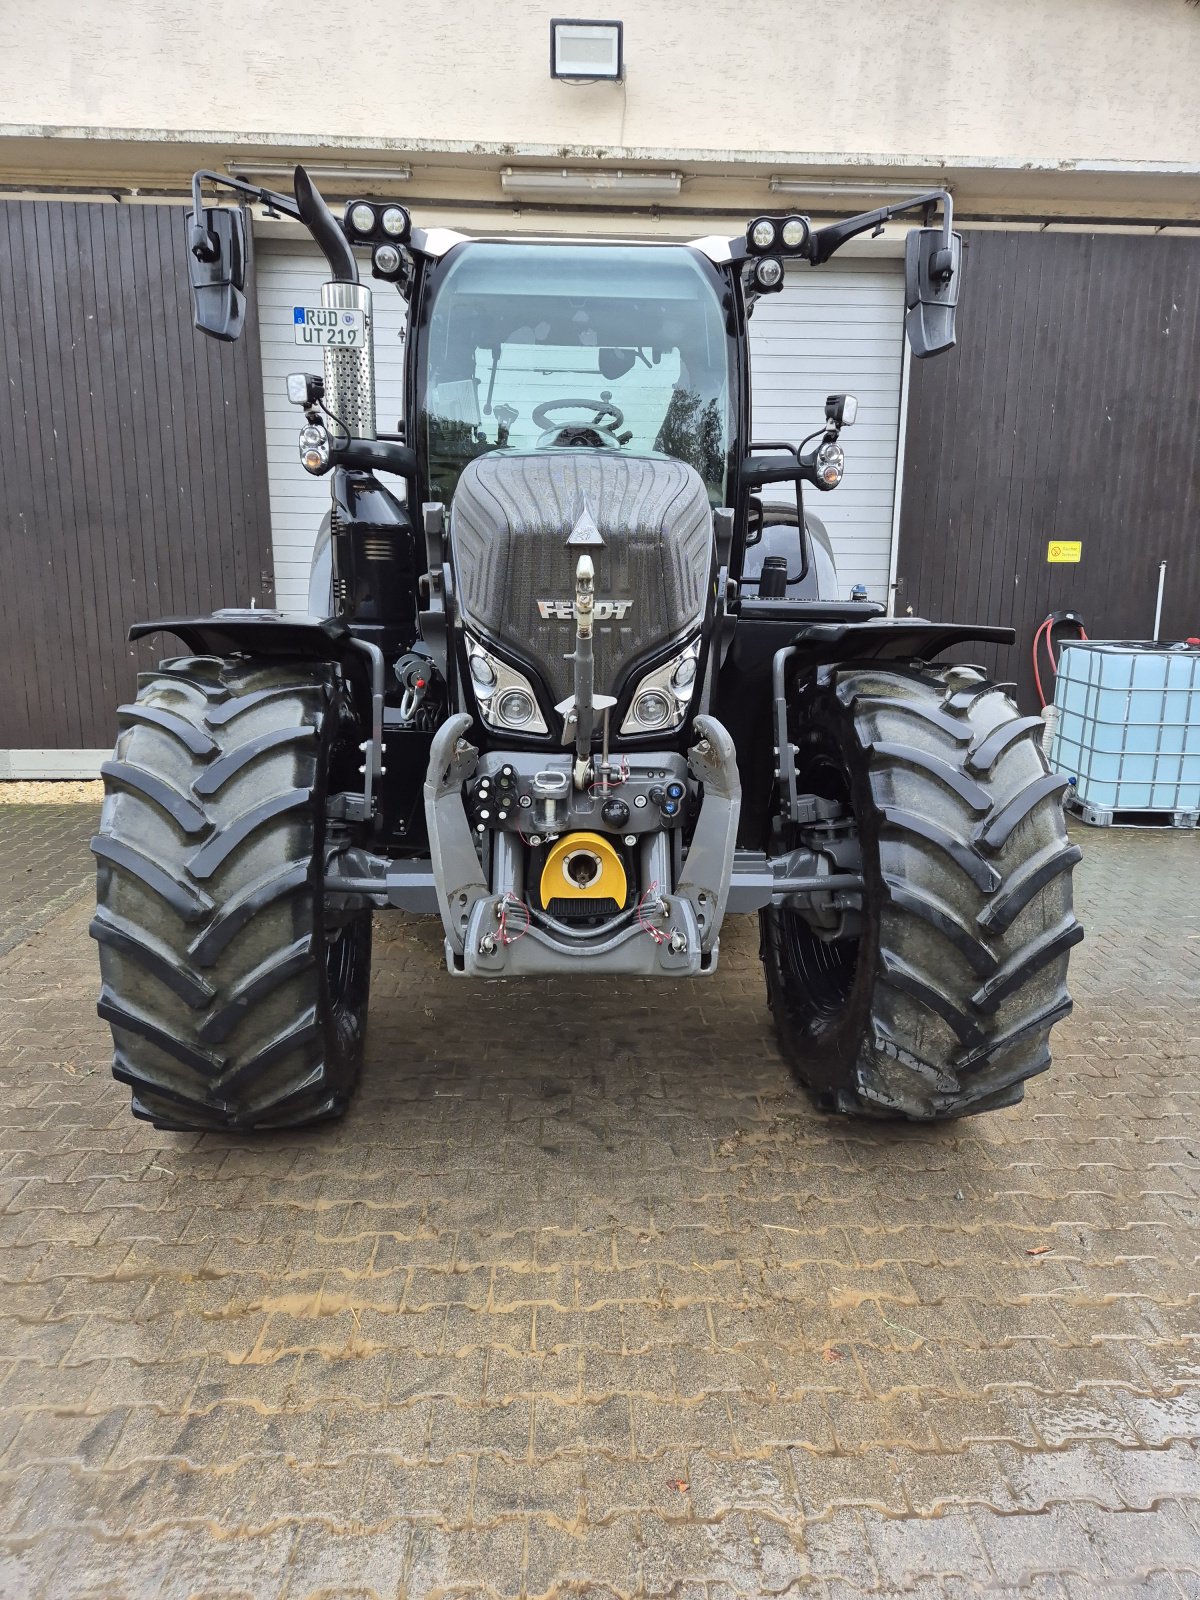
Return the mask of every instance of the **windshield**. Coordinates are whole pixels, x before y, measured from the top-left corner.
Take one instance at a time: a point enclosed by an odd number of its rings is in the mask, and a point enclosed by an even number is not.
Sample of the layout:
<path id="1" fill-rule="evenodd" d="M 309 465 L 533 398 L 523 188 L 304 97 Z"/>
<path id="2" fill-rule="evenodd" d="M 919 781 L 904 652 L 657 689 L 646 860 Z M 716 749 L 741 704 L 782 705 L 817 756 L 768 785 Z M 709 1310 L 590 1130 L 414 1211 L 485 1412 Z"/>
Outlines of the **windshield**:
<path id="1" fill-rule="evenodd" d="M 489 450 L 591 446 L 639 455 L 663 454 L 688 463 L 702 476 L 714 503 L 724 503 L 731 431 L 731 404 L 725 323 L 719 285 L 685 247 L 479 242 L 455 252 L 437 286 L 427 333 L 424 425 L 432 493 L 448 503 L 466 462 Z"/>

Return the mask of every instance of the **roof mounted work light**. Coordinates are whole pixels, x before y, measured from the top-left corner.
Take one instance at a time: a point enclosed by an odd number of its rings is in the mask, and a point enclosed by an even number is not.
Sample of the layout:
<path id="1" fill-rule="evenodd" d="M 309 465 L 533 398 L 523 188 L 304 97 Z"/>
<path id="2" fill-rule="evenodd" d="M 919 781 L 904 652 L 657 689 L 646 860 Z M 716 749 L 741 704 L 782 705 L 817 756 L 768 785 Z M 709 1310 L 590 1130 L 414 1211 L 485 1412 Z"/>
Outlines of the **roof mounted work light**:
<path id="1" fill-rule="evenodd" d="M 811 231 L 808 217 L 797 214 L 782 215 L 765 215 L 754 218 L 747 227 L 746 235 L 747 249 L 753 255 L 782 253 L 788 255 L 804 255 L 807 251 Z"/>
<path id="2" fill-rule="evenodd" d="M 347 203 L 344 214 L 344 231 L 352 243 L 370 244 L 384 242 L 400 243 L 408 239 L 411 229 L 411 220 L 406 208 L 393 202 L 376 203 L 361 199 L 353 199 Z"/>

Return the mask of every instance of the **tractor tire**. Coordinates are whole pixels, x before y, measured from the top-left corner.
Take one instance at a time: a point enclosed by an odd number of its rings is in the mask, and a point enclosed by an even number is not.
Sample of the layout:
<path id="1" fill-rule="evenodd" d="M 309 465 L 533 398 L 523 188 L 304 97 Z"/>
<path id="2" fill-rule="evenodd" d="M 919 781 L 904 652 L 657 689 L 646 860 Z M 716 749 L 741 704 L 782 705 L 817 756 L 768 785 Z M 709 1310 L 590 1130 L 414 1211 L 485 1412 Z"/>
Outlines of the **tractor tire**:
<path id="1" fill-rule="evenodd" d="M 119 709 L 117 749 L 102 769 L 106 788 L 99 833 L 91 843 L 98 865 L 97 909 L 89 931 L 99 944 L 102 987 L 97 1011 L 113 1027 L 113 1076 L 131 1087 L 133 1114 L 165 1129 L 245 1131 L 301 1126 L 341 1115 L 360 1071 L 370 980 L 370 911 L 327 916 L 321 885 L 330 768 L 354 734 L 335 671 L 324 665 L 188 657 L 164 662 L 156 673 L 142 674 L 136 703 Z"/>
<path id="2" fill-rule="evenodd" d="M 836 1112 L 922 1121 L 948 1119 L 1013 1105 L 1022 1098 L 1025 1080 L 1050 1066 L 1049 1030 L 1072 1009 L 1065 981 L 1069 951 L 1084 935 L 1072 912 L 1071 871 L 1082 855 L 1067 839 L 1060 798 L 1065 782 L 1049 774 L 1038 740 L 1042 719 L 1019 716 L 1007 693 L 973 668 L 913 666 L 828 668 L 800 685 L 789 712 L 802 790 L 848 803 L 857 822 L 865 888 L 857 937 L 822 939 L 798 911 L 771 908 L 761 913 L 762 949 L 769 999 L 784 1057 L 821 1108 Z"/>

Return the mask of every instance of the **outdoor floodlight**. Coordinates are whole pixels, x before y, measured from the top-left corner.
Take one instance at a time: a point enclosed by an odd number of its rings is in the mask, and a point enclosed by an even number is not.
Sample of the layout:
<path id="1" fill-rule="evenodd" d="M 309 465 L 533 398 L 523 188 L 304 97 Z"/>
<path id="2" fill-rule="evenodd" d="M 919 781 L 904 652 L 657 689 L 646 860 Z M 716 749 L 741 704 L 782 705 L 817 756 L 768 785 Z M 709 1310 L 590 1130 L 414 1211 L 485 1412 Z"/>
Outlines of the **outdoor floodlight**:
<path id="1" fill-rule="evenodd" d="M 551 20 L 551 74 L 552 78 L 579 81 L 620 81 L 623 76 L 623 22 L 615 21 L 558 18 Z"/>

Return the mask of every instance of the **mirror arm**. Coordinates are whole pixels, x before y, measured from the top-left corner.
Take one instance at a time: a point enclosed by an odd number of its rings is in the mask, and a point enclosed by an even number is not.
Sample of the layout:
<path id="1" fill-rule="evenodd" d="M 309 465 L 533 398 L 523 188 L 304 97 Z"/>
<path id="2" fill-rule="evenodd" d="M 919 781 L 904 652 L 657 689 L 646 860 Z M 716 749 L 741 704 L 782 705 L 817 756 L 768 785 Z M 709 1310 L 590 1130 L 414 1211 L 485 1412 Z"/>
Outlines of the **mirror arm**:
<path id="1" fill-rule="evenodd" d="M 808 544 L 804 519 L 802 481 L 806 478 L 805 463 L 798 453 L 807 439 L 798 447 L 772 441 L 754 441 L 749 444 L 741 465 L 740 482 L 747 495 L 747 521 L 745 545 L 760 543 L 765 526 L 764 509 L 761 500 L 755 500 L 753 493 L 768 484 L 790 482 L 794 485 L 798 534 L 801 552 L 800 571 L 788 581 L 803 582 L 810 571 Z M 754 460 L 753 452 L 770 450 L 782 453 Z M 750 519 L 757 512 L 758 526 L 755 536 L 751 538 Z"/>
<path id="2" fill-rule="evenodd" d="M 270 190 L 227 175 L 207 170 L 199 170 L 192 175 L 192 193 L 191 251 L 201 261 L 211 262 L 218 258 L 219 249 L 203 222 L 202 182 L 206 180 L 210 183 L 223 186 L 252 197 L 296 221 L 301 221 L 299 210 L 294 200 Z"/>
<path id="3" fill-rule="evenodd" d="M 210 262 L 218 258 L 219 248 L 203 222 L 202 182 L 206 180 L 257 200 L 278 213 L 305 226 L 325 255 L 335 281 L 359 282 L 357 262 L 340 226 L 303 168 L 298 166 L 295 198 L 226 174 L 205 170 L 194 172 L 192 182 L 191 250 L 198 260 Z"/>
<path id="4" fill-rule="evenodd" d="M 940 202 L 943 210 L 943 248 L 947 255 L 938 270 L 944 275 L 948 275 L 953 219 L 953 203 L 949 192 L 943 189 L 925 192 L 884 207 L 831 224 L 816 231 L 810 240 L 809 259 L 813 266 L 821 265 L 848 241 L 861 233 L 879 228 L 893 216 L 909 210 L 932 207 Z"/>
<path id="5" fill-rule="evenodd" d="M 748 450 L 779 450 L 782 454 L 755 459 L 749 455 L 742 461 L 741 478 L 743 485 L 749 488 L 758 488 L 768 483 L 786 482 L 795 479 L 797 472 L 797 454 L 790 445 L 763 441 L 751 443 Z"/>
<path id="6" fill-rule="evenodd" d="M 416 452 L 410 447 L 400 442 L 354 438 L 342 445 L 332 444 L 329 452 L 330 466 L 341 466 L 354 471 L 384 471 L 410 479 L 416 473 Z"/>

